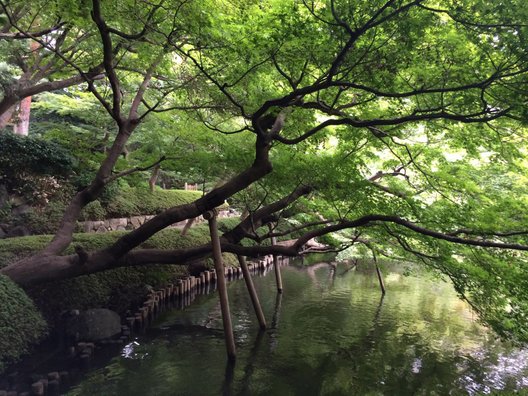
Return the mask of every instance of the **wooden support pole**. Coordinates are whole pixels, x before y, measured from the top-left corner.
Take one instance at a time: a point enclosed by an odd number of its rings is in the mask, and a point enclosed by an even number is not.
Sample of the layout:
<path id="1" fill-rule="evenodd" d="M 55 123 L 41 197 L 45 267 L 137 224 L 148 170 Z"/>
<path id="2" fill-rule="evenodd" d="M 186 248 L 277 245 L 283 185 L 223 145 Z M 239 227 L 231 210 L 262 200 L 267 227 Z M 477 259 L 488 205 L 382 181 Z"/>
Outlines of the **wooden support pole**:
<path id="1" fill-rule="evenodd" d="M 253 306 L 261 329 L 266 329 L 266 322 L 255 288 L 244 257 L 239 255 L 237 257 L 239 262 L 248 291 L 250 295 Z"/>
<path id="2" fill-rule="evenodd" d="M 220 241 L 217 228 L 217 223 L 216 219 L 217 213 L 215 210 L 204 213 L 204 217 L 208 222 L 210 231 L 215 269 L 216 273 L 216 279 L 218 290 L 221 308 L 223 324 L 226 342 L 227 353 L 229 361 L 234 361 L 236 358 L 236 351 L 232 324 L 229 305 L 225 276 L 224 275 L 224 267 L 222 259 Z"/>
<path id="3" fill-rule="evenodd" d="M 195 222 L 196 218 L 190 218 L 192 219 L 188 219 L 185 225 L 182 230 L 180 235 L 183 236 L 185 236 L 193 224 Z"/>
<path id="4" fill-rule="evenodd" d="M 281 271 L 280 273 L 280 268 L 277 255 L 274 254 L 273 257 L 274 270 L 275 272 L 277 289 L 278 293 L 282 293 L 283 289 Z M 276 237 L 272 237 L 271 240 L 272 245 L 276 245 Z M 273 226 L 269 225 L 270 232 L 272 231 L 272 227 Z"/>
<path id="5" fill-rule="evenodd" d="M 373 257 L 375 265 L 378 278 L 381 290 L 383 296 L 386 292 L 385 287 L 381 271 L 380 270 L 377 262 L 377 258 L 375 253 L 373 250 Z"/>

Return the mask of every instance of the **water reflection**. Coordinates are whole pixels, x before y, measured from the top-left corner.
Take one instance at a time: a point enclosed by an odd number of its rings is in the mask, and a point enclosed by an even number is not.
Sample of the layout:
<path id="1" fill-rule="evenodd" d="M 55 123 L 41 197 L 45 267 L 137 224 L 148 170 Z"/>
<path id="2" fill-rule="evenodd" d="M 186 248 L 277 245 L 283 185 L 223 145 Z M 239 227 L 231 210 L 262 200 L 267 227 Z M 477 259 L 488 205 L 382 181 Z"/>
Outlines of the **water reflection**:
<path id="1" fill-rule="evenodd" d="M 272 318 L 270 329 L 261 332 L 243 281 L 228 284 L 233 316 L 238 356 L 236 365 L 227 364 L 217 295 L 198 296 L 197 301 L 181 310 L 168 311 L 143 335 L 123 349 L 122 356 L 117 357 L 107 366 L 93 372 L 72 394 L 85 395 L 300 395 L 424 395 L 465 394 L 474 395 L 528 388 L 528 352 L 497 341 L 491 333 L 477 323 L 467 305 L 458 299 L 451 286 L 425 276 L 404 277 L 398 266 L 386 268 L 387 295 L 381 294 L 375 272 L 365 264 L 347 266 L 321 263 L 310 267 L 282 267 L 284 294 L 277 294 L 273 275 L 254 279 L 265 315 Z"/>

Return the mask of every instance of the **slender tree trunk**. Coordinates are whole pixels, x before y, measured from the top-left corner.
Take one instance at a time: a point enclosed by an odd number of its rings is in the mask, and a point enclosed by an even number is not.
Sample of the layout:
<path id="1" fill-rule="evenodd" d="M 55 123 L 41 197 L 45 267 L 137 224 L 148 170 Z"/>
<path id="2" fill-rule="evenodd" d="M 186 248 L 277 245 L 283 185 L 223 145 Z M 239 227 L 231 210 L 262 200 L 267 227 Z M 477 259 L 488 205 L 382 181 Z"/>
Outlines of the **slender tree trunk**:
<path id="1" fill-rule="evenodd" d="M 32 96 L 26 96 L 19 102 L 17 118 L 14 124 L 14 133 L 20 135 L 24 136 L 28 136 L 29 132 L 29 127 L 31 106 Z M 37 52 L 40 47 L 39 43 L 35 41 L 30 41 L 30 49 L 32 52 L 33 59 L 37 61 L 38 57 Z"/>
<path id="2" fill-rule="evenodd" d="M 159 176 L 160 170 L 160 165 L 158 164 L 153 168 L 151 176 L 149 180 L 149 187 L 151 192 L 153 192 L 157 181 Z"/>
<path id="3" fill-rule="evenodd" d="M 18 111 L 16 115 L 16 119 L 14 125 L 13 132 L 18 135 L 27 136 L 29 133 L 29 126 L 31 106 L 32 97 L 30 96 L 25 98 L 20 101 Z"/>
<path id="4" fill-rule="evenodd" d="M 131 134 L 137 125 L 127 122 L 122 124 L 112 146 L 107 154 L 107 156 L 101 165 L 92 183 L 83 190 L 76 194 L 65 211 L 58 230 L 53 239 L 43 252 L 45 254 L 54 254 L 61 253 L 71 243 L 72 237 L 76 227 L 78 219 L 83 208 L 98 197 L 108 183 L 109 178 L 111 177 L 114 166 Z"/>

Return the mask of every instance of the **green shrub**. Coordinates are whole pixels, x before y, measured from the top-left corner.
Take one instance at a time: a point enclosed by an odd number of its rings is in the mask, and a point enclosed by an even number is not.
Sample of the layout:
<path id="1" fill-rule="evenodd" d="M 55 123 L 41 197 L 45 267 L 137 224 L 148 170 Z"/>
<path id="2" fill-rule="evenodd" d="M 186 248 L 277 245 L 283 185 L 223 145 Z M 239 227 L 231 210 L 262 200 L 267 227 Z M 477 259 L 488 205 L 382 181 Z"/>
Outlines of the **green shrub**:
<path id="1" fill-rule="evenodd" d="M 80 220 L 82 221 L 91 220 L 101 220 L 111 218 L 118 218 L 145 215 L 153 215 L 158 214 L 169 208 L 183 204 L 192 202 L 201 196 L 201 192 L 180 190 L 167 190 L 157 189 L 153 192 L 145 188 L 138 188 L 124 187 L 101 199 L 93 202 L 88 205 L 83 209 Z"/>
<path id="2" fill-rule="evenodd" d="M 0 158 L 0 168 L 4 171 L 10 171 L 15 173 L 22 169 L 36 174 L 59 175 L 66 175 L 71 171 L 73 164 L 73 159 L 69 152 L 63 147 L 55 143 L 47 141 L 37 137 L 26 137 L 10 133 L 2 133 L 0 136 L 0 147 L 2 147 Z"/>
<path id="3" fill-rule="evenodd" d="M 72 170 L 73 164 L 73 158 L 67 150 L 60 145 L 35 137 L 25 137 L 9 133 L 0 133 L 0 178 L 0 182 L 6 185 L 9 191 L 19 188 L 30 188 L 26 185 L 32 181 L 27 175 L 42 175 L 65 176 L 69 174 Z"/>
<path id="4" fill-rule="evenodd" d="M 97 200 L 92 202 L 91 202 L 83 208 L 80 217 L 80 221 L 93 220 L 104 220 L 106 216 L 106 212 L 99 201 Z"/>
<path id="5" fill-rule="evenodd" d="M 56 232 L 63 216 L 66 205 L 59 201 L 52 201 L 44 209 L 34 208 L 27 212 L 20 215 L 15 219 L 15 223 L 27 227 L 31 234 L 50 234 Z"/>
<path id="6" fill-rule="evenodd" d="M 106 208 L 108 218 L 115 217 L 124 217 L 142 215 L 155 215 L 171 207 L 189 203 L 201 197 L 201 192 L 180 190 L 169 190 L 157 189 L 152 192 L 146 188 L 123 188 L 109 201 Z"/>
<path id="7" fill-rule="evenodd" d="M 333 247 L 337 247 L 341 246 L 341 240 L 336 237 L 335 235 L 330 233 L 322 236 L 319 236 L 317 239 L 319 243 L 325 244 Z"/>
<path id="8" fill-rule="evenodd" d="M 13 362 L 22 355 L 28 352 L 31 345 L 39 341 L 46 333 L 47 327 L 40 313 L 38 312 L 33 303 L 23 291 L 7 277 L 0 275 L 0 316 L 0 373 L 4 370 L 7 364 Z"/>

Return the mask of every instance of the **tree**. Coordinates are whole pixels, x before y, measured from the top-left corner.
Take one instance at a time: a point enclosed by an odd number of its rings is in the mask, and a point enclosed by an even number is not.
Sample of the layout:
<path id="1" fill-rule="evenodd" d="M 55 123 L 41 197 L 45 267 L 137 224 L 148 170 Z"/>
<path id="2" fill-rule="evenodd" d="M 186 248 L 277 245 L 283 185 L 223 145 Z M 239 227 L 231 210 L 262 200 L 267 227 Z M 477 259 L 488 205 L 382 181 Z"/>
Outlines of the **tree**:
<path id="1" fill-rule="evenodd" d="M 88 51 L 94 44 L 94 32 L 74 25 L 71 21 L 62 20 L 67 5 L 59 2 L 51 3 L 46 1 L 29 3 L 22 1 L 0 1 L 0 52 L 4 60 L 0 80 L 2 95 L 0 102 L 0 129 L 4 129 L 9 121 L 13 121 L 15 133 L 27 135 L 28 131 L 29 117 L 32 96 L 44 92 L 57 90 L 77 85 L 84 81 L 90 81 L 101 78 L 102 67 L 100 63 L 93 63 Z M 83 11 L 82 6 L 81 9 L 69 11 L 67 15 L 77 19 Z"/>
<path id="2" fill-rule="evenodd" d="M 497 4 L 487 0 L 441 1 L 414 0 L 328 1 L 203 2 L 197 3 L 172 0 L 140 4 L 123 0 L 118 9 L 94 0 L 89 4 L 90 14 L 71 22 L 97 29 L 106 79 L 88 82 L 89 88 L 116 124 L 117 135 L 92 183 L 74 197 L 53 240 L 41 253 L 0 270 L 22 286 L 120 267 L 156 263 L 184 264 L 210 254 L 210 245 L 171 251 L 137 249 L 140 244 L 159 231 L 175 222 L 191 219 L 217 207 L 227 199 L 251 190 L 262 198 L 246 219 L 222 236 L 222 250 L 248 256 L 267 254 L 299 255 L 308 239 L 349 229 L 347 245 L 361 245 L 374 254 L 417 259 L 448 276 L 486 321 L 506 335 L 526 340 L 528 335 L 525 325 L 528 313 L 526 255 L 528 248 L 526 215 L 506 208 L 524 206 L 526 193 L 523 182 L 526 154 L 518 145 L 525 140 L 527 67 L 526 20 L 528 9 L 520 0 Z M 75 255 L 62 255 L 69 244 L 81 209 L 100 194 L 106 185 L 139 169 L 115 170 L 116 161 L 128 140 L 150 114 L 166 112 L 190 112 L 210 129 L 230 140 L 240 136 L 252 145 L 252 153 L 232 151 L 240 163 L 224 175 L 227 180 L 191 204 L 171 208 L 102 250 L 87 252 L 79 246 Z M 260 242 L 287 232 L 254 232 L 263 225 L 281 223 L 293 203 L 306 212 L 319 213 L 323 218 L 290 229 L 302 234 L 292 246 L 269 246 Z M 505 184 L 516 194 L 510 195 L 501 190 Z"/>

